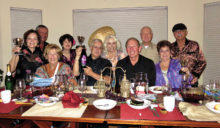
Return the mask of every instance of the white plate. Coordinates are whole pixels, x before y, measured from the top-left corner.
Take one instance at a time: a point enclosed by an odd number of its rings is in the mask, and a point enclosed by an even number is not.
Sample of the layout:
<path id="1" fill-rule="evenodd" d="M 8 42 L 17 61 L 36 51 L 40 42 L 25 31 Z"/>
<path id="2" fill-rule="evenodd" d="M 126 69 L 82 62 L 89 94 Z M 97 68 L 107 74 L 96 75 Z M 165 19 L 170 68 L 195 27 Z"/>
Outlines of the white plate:
<path id="1" fill-rule="evenodd" d="M 162 88 L 160 87 L 162 86 L 152 86 L 148 88 L 150 89 L 149 90 L 154 93 L 157 94 L 161 94 L 162 93 L 162 89 L 161 91 L 155 91 L 154 89 L 158 87 Z"/>
<path id="2" fill-rule="evenodd" d="M 109 110 L 115 107 L 117 103 L 115 100 L 107 99 L 97 99 L 99 100 L 95 100 L 93 103 L 93 104 L 97 109 L 104 110 Z"/>
<path id="3" fill-rule="evenodd" d="M 144 100 L 144 104 L 140 106 L 131 105 L 130 103 L 131 101 L 129 98 L 126 102 L 131 108 L 136 109 L 144 109 L 148 107 L 149 105 L 150 107 L 151 101 L 147 100 Z"/>
<path id="4" fill-rule="evenodd" d="M 57 103 L 59 100 L 57 97 L 49 97 L 49 100 L 52 102 L 48 103 L 43 103 L 38 100 L 38 98 L 35 98 L 35 102 L 40 105 L 43 106 L 51 106 Z"/>
<path id="5" fill-rule="evenodd" d="M 213 102 L 215 101 L 206 103 L 206 105 L 205 106 L 210 110 L 216 113 L 220 113 L 220 110 L 215 110 L 214 107 L 216 104 L 220 104 L 220 102 Z"/>

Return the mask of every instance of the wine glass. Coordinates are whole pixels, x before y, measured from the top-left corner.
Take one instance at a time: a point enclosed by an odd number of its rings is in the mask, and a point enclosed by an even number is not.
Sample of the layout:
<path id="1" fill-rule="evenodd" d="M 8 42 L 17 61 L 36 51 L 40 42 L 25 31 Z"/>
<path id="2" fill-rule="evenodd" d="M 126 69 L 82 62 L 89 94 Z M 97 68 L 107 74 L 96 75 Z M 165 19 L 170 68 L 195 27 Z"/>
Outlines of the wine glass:
<path id="1" fill-rule="evenodd" d="M 26 88 L 26 84 L 24 79 L 17 79 L 16 82 L 16 90 L 20 90 L 19 91 L 20 96 L 19 94 L 19 100 L 23 100 L 26 98 L 22 97 L 22 95 L 23 90 L 27 89 Z"/>
<path id="2" fill-rule="evenodd" d="M 180 63 L 182 68 L 185 67 L 186 67 L 187 63 L 187 61 L 183 59 L 181 59 Z M 186 74 L 186 72 L 185 72 L 181 70 L 180 69 L 179 74 L 182 75 Z"/>
<path id="3" fill-rule="evenodd" d="M 14 45 L 20 47 L 21 48 L 23 44 L 23 39 L 21 38 L 14 38 L 13 41 Z M 21 52 L 15 52 L 16 55 L 23 55 L 23 53 Z"/>
<path id="4" fill-rule="evenodd" d="M 216 99 L 216 94 L 218 93 L 219 89 L 219 81 L 217 80 L 210 80 L 209 86 L 208 87 L 212 97 L 212 100 L 215 101 Z"/>
<path id="5" fill-rule="evenodd" d="M 82 96 L 84 91 L 85 91 L 87 87 L 86 86 L 86 81 L 82 79 L 79 79 L 78 81 L 78 85 L 79 89 L 81 92 L 81 96 Z"/>
<path id="6" fill-rule="evenodd" d="M 81 36 L 77 36 L 77 38 L 79 42 L 79 43 L 81 47 L 85 39 L 85 37 Z"/>

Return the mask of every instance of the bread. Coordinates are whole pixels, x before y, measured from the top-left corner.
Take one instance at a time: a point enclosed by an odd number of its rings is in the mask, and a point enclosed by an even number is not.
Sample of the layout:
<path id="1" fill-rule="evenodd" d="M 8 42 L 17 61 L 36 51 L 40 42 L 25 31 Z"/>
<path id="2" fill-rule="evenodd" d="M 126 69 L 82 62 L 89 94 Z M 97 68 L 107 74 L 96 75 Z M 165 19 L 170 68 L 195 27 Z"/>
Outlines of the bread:
<path id="1" fill-rule="evenodd" d="M 215 110 L 220 110 L 220 104 L 216 104 L 214 107 Z"/>

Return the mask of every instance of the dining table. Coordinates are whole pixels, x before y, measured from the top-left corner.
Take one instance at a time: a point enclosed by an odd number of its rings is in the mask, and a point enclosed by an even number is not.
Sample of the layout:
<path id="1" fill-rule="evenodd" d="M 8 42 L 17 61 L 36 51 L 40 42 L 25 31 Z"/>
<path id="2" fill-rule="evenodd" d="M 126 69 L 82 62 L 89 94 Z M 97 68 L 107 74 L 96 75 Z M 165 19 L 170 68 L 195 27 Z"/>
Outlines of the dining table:
<path id="1" fill-rule="evenodd" d="M 109 110 L 100 110 L 98 109 L 92 104 L 94 100 L 99 99 L 96 94 L 83 94 L 83 97 L 85 97 L 89 99 L 87 105 L 87 106 L 81 117 L 69 117 L 35 116 L 22 116 L 26 111 L 30 109 L 35 105 L 34 103 L 26 104 L 21 104 L 13 110 L 9 112 L 5 113 L 0 113 L 0 127 L 5 128 L 6 128 L 10 127 L 12 120 L 19 119 L 24 120 L 25 123 L 22 124 L 22 128 L 28 128 L 32 126 L 34 124 L 41 128 L 50 128 L 52 124 L 53 121 L 58 121 L 67 122 L 69 123 L 69 127 L 75 128 L 79 127 L 79 123 L 86 123 L 105 124 L 106 126 L 115 125 L 127 125 L 131 126 L 135 125 L 135 126 L 139 125 L 139 127 L 144 128 L 155 126 L 171 126 L 194 127 L 220 127 L 220 123 L 216 121 L 195 121 L 191 120 L 184 116 L 179 111 L 178 106 L 176 106 L 175 111 L 179 114 L 180 118 L 181 119 L 177 120 L 175 119 L 175 115 L 171 115 L 169 119 L 163 118 L 163 114 L 159 113 L 160 117 L 156 117 L 152 116 L 148 117 L 148 115 L 153 114 L 148 109 L 147 107 L 146 111 L 141 110 L 137 110 L 138 111 L 137 119 L 134 114 L 135 114 L 136 110 L 132 110 L 130 110 L 129 106 L 125 103 L 117 103 L 117 104 L 113 109 Z M 123 116 L 122 112 L 128 115 L 132 115 L 131 117 L 127 117 L 126 115 Z M 144 116 L 139 113 L 142 112 L 146 112 Z M 2 108 L 2 104 L 4 103 L 0 103 L 0 108 Z"/>

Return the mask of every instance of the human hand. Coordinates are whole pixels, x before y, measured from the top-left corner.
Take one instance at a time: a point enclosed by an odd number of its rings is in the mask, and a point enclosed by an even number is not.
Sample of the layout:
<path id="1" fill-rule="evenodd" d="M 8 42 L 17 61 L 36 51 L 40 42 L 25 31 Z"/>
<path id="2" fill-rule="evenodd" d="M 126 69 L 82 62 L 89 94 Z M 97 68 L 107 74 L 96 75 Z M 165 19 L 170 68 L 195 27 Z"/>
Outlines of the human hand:
<path id="1" fill-rule="evenodd" d="M 76 59 L 78 60 L 80 58 L 82 51 L 83 47 L 78 47 L 76 50 Z"/>
<path id="2" fill-rule="evenodd" d="M 182 71 L 186 73 L 188 76 L 190 73 L 190 72 L 188 68 L 186 67 L 182 67 L 181 70 Z"/>
<path id="3" fill-rule="evenodd" d="M 18 46 L 17 46 L 13 48 L 12 51 L 14 53 L 19 53 L 21 50 L 22 49 Z"/>
<path id="4" fill-rule="evenodd" d="M 84 72 L 87 76 L 91 76 L 91 75 L 93 72 L 92 68 L 88 66 L 85 67 L 87 68 L 83 68 Z"/>

